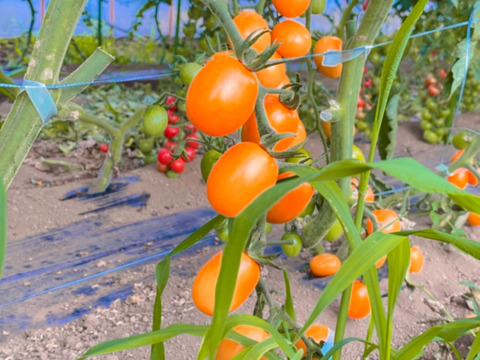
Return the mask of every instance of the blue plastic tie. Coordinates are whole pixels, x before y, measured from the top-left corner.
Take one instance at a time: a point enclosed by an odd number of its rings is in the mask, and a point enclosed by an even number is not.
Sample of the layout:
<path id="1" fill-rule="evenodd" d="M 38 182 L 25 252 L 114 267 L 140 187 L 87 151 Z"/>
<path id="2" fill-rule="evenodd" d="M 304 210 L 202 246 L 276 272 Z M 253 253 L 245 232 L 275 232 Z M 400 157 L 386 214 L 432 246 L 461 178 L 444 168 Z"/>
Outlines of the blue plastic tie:
<path id="1" fill-rule="evenodd" d="M 47 87 L 43 83 L 31 80 L 24 79 L 21 92 L 26 91 L 32 102 L 34 106 L 41 118 L 44 124 L 53 116 L 57 113 L 57 108 L 55 103 Z"/>

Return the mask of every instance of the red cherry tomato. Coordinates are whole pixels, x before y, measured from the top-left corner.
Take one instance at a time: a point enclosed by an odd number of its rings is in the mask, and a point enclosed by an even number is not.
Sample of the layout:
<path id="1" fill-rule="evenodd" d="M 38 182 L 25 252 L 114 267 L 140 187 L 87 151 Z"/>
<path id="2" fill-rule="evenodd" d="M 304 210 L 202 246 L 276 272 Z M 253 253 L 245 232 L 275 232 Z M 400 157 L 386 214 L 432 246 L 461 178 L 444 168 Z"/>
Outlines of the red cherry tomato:
<path id="1" fill-rule="evenodd" d="M 165 164 L 163 164 L 159 162 L 157 164 L 157 168 L 159 172 L 165 173 L 169 170 L 169 166 Z"/>
<path id="2" fill-rule="evenodd" d="M 106 153 L 107 153 L 109 149 L 109 145 L 107 144 L 100 144 L 98 147 L 101 152 Z"/>
<path id="3" fill-rule="evenodd" d="M 357 103 L 357 108 L 364 108 L 366 104 L 365 101 L 362 97 L 359 97 Z"/>
<path id="4" fill-rule="evenodd" d="M 168 96 L 166 100 L 166 103 L 167 107 L 168 105 L 172 105 L 175 101 L 176 100 L 174 96 Z"/>
<path id="5" fill-rule="evenodd" d="M 366 89 L 367 88 L 371 87 L 373 83 L 373 79 L 371 78 L 367 79 L 364 81 L 364 85 Z"/>
<path id="6" fill-rule="evenodd" d="M 186 156 L 184 154 L 182 157 L 185 161 L 189 162 L 193 161 L 196 155 L 196 151 L 195 148 L 189 147 L 188 147 L 184 149 Z"/>
<path id="7" fill-rule="evenodd" d="M 184 170 L 185 166 L 185 162 L 182 158 L 178 158 L 170 163 L 170 169 L 173 171 L 177 173 L 182 173 Z"/>
<path id="8" fill-rule="evenodd" d="M 158 161 L 162 164 L 166 165 L 170 164 L 173 160 L 173 157 L 171 153 L 169 152 L 162 152 L 162 153 L 158 155 Z"/>
<path id="9" fill-rule="evenodd" d="M 167 153 L 171 153 L 171 150 L 165 149 L 167 148 L 163 148 L 159 150 L 157 154 L 157 160 L 159 160 L 162 155 L 162 154 Z"/>
<path id="10" fill-rule="evenodd" d="M 180 131 L 180 128 L 176 127 L 172 127 L 169 125 L 168 125 L 164 132 L 165 137 L 169 139 L 170 139 L 174 138 Z"/>
<path id="11" fill-rule="evenodd" d="M 178 115 L 174 114 L 168 116 L 168 123 L 170 124 L 174 124 L 180 121 L 180 117 Z"/>
<path id="12" fill-rule="evenodd" d="M 170 150 L 174 150 L 177 144 L 175 141 L 173 141 L 167 140 L 166 142 L 165 140 L 165 144 L 164 142 L 163 148 Z"/>
<path id="13" fill-rule="evenodd" d="M 439 94 L 440 92 L 440 90 L 434 85 L 429 85 L 427 90 L 428 92 L 431 96 L 435 96 Z"/>
<path id="14" fill-rule="evenodd" d="M 199 140 L 198 136 L 194 134 L 190 134 L 185 136 L 185 140 L 187 140 L 187 146 L 192 148 L 197 149 L 200 145 L 201 144 L 197 141 L 195 140 Z"/>

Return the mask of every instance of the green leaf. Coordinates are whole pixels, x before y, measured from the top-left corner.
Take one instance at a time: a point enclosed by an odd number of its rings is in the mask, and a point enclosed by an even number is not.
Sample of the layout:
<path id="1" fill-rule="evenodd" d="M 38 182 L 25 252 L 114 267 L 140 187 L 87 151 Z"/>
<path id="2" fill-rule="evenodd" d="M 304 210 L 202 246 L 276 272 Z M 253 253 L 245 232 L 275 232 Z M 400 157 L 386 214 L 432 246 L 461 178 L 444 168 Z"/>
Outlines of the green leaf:
<path id="1" fill-rule="evenodd" d="M 354 341 L 358 341 L 368 345 L 370 348 L 369 352 L 365 355 L 365 357 L 369 355 L 369 353 L 376 349 L 378 349 L 378 345 L 375 344 L 364 340 L 365 339 L 355 338 L 351 337 L 353 338 L 348 338 L 344 339 L 337 343 L 324 354 L 323 353 L 323 358 L 330 359 L 331 356 L 338 350 L 342 347 L 349 343 Z"/>
<path id="2" fill-rule="evenodd" d="M 274 353 L 266 354 L 269 351 L 274 349 L 278 347 L 278 346 L 274 338 L 268 338 L 268 339 L 250 346 L 246 348 L 231 359 L 234 360 L 256 360 L 261 359 L 264 355 L 268 359 L 282 360 L 282 358 Z"/>
<path id="3" fill-rule="evenodd" d="M 426 229 L 424 230 L 418 230 L 404 231 L 398 232 L 395 234 L 408 236 L 412 235 L 451 244 L 460 250 L 466 253 L 479 260 L 480 260 L 480 242 L 471 240 L 460 236 L 446 233 L 442 232 L 438 230 L 430 229 Z"/>
<path id="4" fill-rule="evenodd" d="M 472 344 L 465 360 L 474 360 L 475 358 L 475 356 L 480 355 L 480 332 L 477 332 L 477 334 Z"/>
<path id="5" fill-rule="evenodd" d="M 7 207 L 6 200 L 6 191 L 2 181 L 0 179 L 0 280 L 3 276 L 3 271 L 6 252 L 6 243 L 7 239 L 6 238 L 7 234 L 6 205 Z"/>
<path id="6" fill-rule="evenodd" d="M 296 317 L 295 310 L 291 293 L 290 280 L 289 282 L 288 272 L 284 269 L 282 269 L 283 274 L 284 278 L 286 295 L 285 304 L 284 303 L 285 312 L 295 321 L 296 321 Z"/>
<path id="7" fill-rule="evenodd" d="M 209 232 L 224 221 L 225 217 L 221 215 L 218 215 L 209 221 L 190 235 L 173 249 L 164 259 L 157 264 L 155 273 L 157 285 L 157 291 L 154 305 L 152 330 L 155 331 L 161 329 L 162 309 L 162 302 L 161 297 L 166 286 L 167 285 L 170 273 L 170 261 L 171 257 L 191 247 L 206 236 Z M 164 347 L 162 342 L 159 342 L 152 345 L 151 352 L 151 359 L 165 359 Z"/>
<path id="8" fill-rule="evenodd" d="M 441 325 L 432 327 L 413 339 L 401 348 L 392 359 L 399 360 L 410 360 L 422 352 L 424 347 L 437 337 L 446 341 L 454 341 L 467 332 L 467 331 L 480 325 L 480 317 L 457 320 L 453 322 Z"/>
<path id="9" fill-rule="evenodd" d="M 428 0 L 419 0 L 413 8 L 399 29 L 394 38 L 385 60 L 382 71 L 380 82 L 380 86 L 378 98 L 378 105 L 376 110 L 374 124 L 372 134 L 372 144 L 376 144 L 382 126 L 382 122 L 393 83 L 397 71 L 408 43 L 411 34 L 417 21 L 423 12 Z M 369 161 L 373 160 L 373 149 L 370 150 Z"/>
<path id="10" fill-rule="evenodd" d="M 381 125 L 378 144 L 379 152 L 380 156 L 383 160 L 392 158 L 396 145 L 396 138 L 398 126 L 398 121 L 397 117 L 398 113 L 398 107 L 400 99 L 400 94 L 397 93 L 390 98 L 386 110 L 386 119 L 384 118 Z"/>
<path id="11" fill-rule="evenodd" d="M 427 168 L 411 158 L 398 158 L 385 161 L 375 162 L 371 164 L 373 168 L 378 169 L 402 181 L 423 192 L 430 193 L 436 193 L 447 194 L 452 200 L 465 209 L 473 212 L 480 213 L 480 197 L 471 194 L 464 190 L 459 189 L 443 178 L 434 173 Z"/>
<path id="12" fill-rule="evenodd" d="M 402 288 L 402 285 L 410 263 L 410 241 L 403 241 L 400 245 L 393 249 L 388 255 L 388 297 L 387 320 L 387 333 L 378 336 L 385 336 L 385 340 L 384 342 L 388 348 L 384 349 L 383 358 L 387 359 L 391 349 L 393 329 L 393 315 L 400 292 Z"/>
<path id="13" fill-rule="evenodd" d="M 200 337 L 204 335 L 208 327 L 196 325 L 178 323 L 163 329 L 130 337 L 117 339 L 98 344 L 92 347 L 81 357 L 77 360 L 81 360 L 92 356 L 105 354 L 136 348 L 161 342 L 182 334 L 188 334 L 194 336 Z"/>

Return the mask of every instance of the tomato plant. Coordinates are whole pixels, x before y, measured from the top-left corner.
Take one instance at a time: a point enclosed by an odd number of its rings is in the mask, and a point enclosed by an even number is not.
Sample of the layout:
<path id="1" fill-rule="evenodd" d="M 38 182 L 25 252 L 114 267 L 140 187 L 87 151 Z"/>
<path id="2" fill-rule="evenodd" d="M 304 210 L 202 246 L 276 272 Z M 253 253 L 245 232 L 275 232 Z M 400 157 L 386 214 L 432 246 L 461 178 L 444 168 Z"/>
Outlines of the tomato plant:
<path id="1" fill-rule="evenodd" d="M 193 283 L 192 290 L 192 297 L 194 303 L 200 311 L 208 315 L 212 315 L 214 310 L 215 300 L 215 291 L 223 252 L 219 252 L 206 263 L 198 272 Z M 250 258 L 247 254 L 242 253 L 241 263 L 236 283 L 234 298 L 230 307 L 230 311 L 233 311 L 242 305 L 254 290 L 260 278 L 260 268 L 258 264 Z"/>

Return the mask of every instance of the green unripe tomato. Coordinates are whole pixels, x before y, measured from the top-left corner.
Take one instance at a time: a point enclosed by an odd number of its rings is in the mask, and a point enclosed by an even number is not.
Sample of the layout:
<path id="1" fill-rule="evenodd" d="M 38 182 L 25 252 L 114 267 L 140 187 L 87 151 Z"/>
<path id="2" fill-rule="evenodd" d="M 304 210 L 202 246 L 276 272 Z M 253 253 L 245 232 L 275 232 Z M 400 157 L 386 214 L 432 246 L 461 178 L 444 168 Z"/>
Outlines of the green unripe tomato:
<path id="1" fill-rule="evenodd" d="M 340 223 L 337 219 L 327 233 L 324 238 L 326 240 L 330 242 L 336 241 L 337 240 L 341 237 L 343 233 L 343 229 Z"/>
<path id="2" fill-rule="evenodd" d="M 211 149 L 204 154 L 201 161 L 201 169 L 202 177 L 205 182 L 207 182 L 208 177 L 213 166 L 217 160 L 221 157 L 222 153 L 219 152 L 213 149 Z"/>
<path id="3" fill-rule="evenodd" d="M 196 32 L 196 24 L 193 22 L 190 23 L 184 26 L 183 31 L 184 34 L 186 38 L 192 38 L 195 36 Z"/>
<path id="4" fill-rule="evenodd" d="M 451 114 L 451 110 L 447 107 L 440 109 L 439 112 L 439 116 L 441 116 L 443 118 L 448 118 Z"/>
<path id="5" fill-rule="evenodd" d="M 316 205 L 316 203 L 314 199 L 312 199 L 307 206 L 298 216 L 300 218 L 302 218 L 308 215 L 312 215 L 315 209 Z"/>
<path id="6" fill-rule="evenodd" d="M 285 233 L 282 237 L 283 242 L 284 241 L 290 241 L 294 243 L 290 244 L 286 244 L 282 245 L 282 251 L 289 257 L 295 257 L 299 255 L 301 251 L 302 247 L 302 243 L 301 238 L 298 234 L 294 233 Z"/>
<path id="7" fill-rule="evenodd" d="M 266 235 L 267 235 L 272 231 L 273 227 L 271 223 L 267 222 L 265 222 L 264 230 Z"/>
<path id="8" fill-rule="evenodd" d="M 369 125 L 366 121 L 360 120 L 356 122 L 358 123 L 356 124 L 359 131 L 367 131 L 365 130 L 369 129 Z"/>
<path id="9" fill-rule="evenodd" d="M 424 140 L 431 144 L 434 144 L 438 142 L 439 140 L 439 139 L 438 135 L 434 132 L 430 130 L 426 130 L 423 135 Z"/>
<path id="10" fill-rule="evenodd" d="M 432 98 L 430 97 L 426 100 L 425 104 L 428 109 L 433 110 L 437 108 L 438 106 L 437 102 Z"/>
<path id="11" fill-rule="evenodd" d="M 215 29 L 217 27 L 218 23 L 217 19 L 214 15 L 210 15 L 206 21 L 205 20 L 205 25 L 206 29 L 211 30 L 211 31 Z"/>
<path id="12" fill-rule="evenodd" d="M 438 118 L 434 120 L 433 123 L 437 128 L 442 127 L 443 127 L 445 123 L 445 119 L 443 118 Z"/>
<path id="13" fill-rule="evenodd" d="M 459 149 L 463 149 L 467 147 L 471 140 L 471 137 L 467 131 L 462 131 L 458 133 L 452 138 L 452 144 L 455 148 Z"/>
<path id="14" fill-rule="evenodd" d="M 326 5 L 326 0 L 313 0 L 311 5 L 312 13 L 313 14 L 321 14 L 324 12 Z"/>
<path id="15" fill-rule="evenodd" d="M 431 110 L 429 110 L 425 108 L 423 108 L 421 112 L 421 116 L 423 120 L 430 120 L 432 119 L 432 115 L 430 111 Z"/>
<path id="16" fill-rule="evenodd" d="M 368 59 L 373 65 L 379 65 L 382 61 L 381 56 L 378 52 L 374 52 L 372 51 Z"/>
<path id="17" fill-rule="evenodd" d="M 288 163 L 299 163 L 309 165 L 313 164 L 313 160 L 309 151 L 303 148 L 299 150 L 298 150 L 296 155 L 292 157 L 287 158 L 286 161 Z"/>
<path id="18" fill-rule="evenodd" d="M 151 153 L 153 149 L 154 144 L 154 140 L 153 137 L 146 137 L 148 138 L 141 139 L 138 143 L 139 149 L 142 153 L 146 155 Z"/>
<path id="19" fill-rule="evenodd" d="M 182 66 L 181 70 L 180 68 L 179 76 L 182 82 L 187 86 L 192 82 L 194 78 L 197 74 L 202 68 L 200 64 L 193 62 L 192 63 L 188 63 Z"/>
<path id="20" fill-rule="evenodd" d="M 166 128 L 168 124 L 168 115 L 166 110 L 164 107 L 157 105 L 151 105 L 146 108 L 143 119 L 143 129 L 146 135 L 151 136 L 157 136 L 162 134 Z"/>
<path id="21" fill-rule="evenodd" d="M 426 120 L 422 120 L 420 123 L 421 128 L 425 131 L 426 130 L 430 130 L 432 127 L 432 123 Z"/>
<path id="22" fill-rule="evenodd" d="M 157 154 L 155 152 L 151 152 L 147 154 L 145 154 L 145 158 L 144 156 L 143 161 L 145 165 L 154 164 L 157 162 Z"/>

